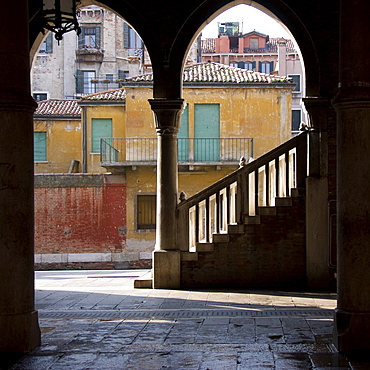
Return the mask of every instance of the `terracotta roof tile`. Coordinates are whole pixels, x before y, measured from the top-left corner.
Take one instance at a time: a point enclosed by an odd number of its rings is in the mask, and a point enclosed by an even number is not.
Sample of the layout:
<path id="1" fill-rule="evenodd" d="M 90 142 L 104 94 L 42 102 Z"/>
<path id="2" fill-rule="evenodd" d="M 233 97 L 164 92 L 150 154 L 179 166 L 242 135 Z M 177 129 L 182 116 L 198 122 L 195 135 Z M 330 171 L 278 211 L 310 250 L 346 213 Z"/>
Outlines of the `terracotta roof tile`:
<path id="1" fill-rule="evenodd" d="M 102 92 L 92 94 L 85 96 L 81 98 L 81 101 L 91 100 L 96 101 L 124 101 L 126 98 L 126 94 L 125 89 L 121 88 L 119 89 L 118 89 Z"/>
<path id="2" fill-rule="evenodd" d="M 183 80 L 184 84 L 191 83 L 229 83 L 233 84 L 246 83 L 288 83 L 293 81 L 285 77 L 283 77 L 256 72 L 212 62 L 207 63 L 200 63 L 190 66 L 184 68 Z M 146 74 L 126 79 L 125 81 L 129 84 L 131 82 L 153 82 L 153 74 Z"/>
<path id="3" fill-rule="evenodd" d="M 51 116 L 49 117 L 64 116 L 80 118 L 81 114 L 81 109 L 78 105 L 76 100 L 68 99 L 70 100 L 56 99 L 51 99 L 38 102 L 38 106 L 33 116 Z"/>

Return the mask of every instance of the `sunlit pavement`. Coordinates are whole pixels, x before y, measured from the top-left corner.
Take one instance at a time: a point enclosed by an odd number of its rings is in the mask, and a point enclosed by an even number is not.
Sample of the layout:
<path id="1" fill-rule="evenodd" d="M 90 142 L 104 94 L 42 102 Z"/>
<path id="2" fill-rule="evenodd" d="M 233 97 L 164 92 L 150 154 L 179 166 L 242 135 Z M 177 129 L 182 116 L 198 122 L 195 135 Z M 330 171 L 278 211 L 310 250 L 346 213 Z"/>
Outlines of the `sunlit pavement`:
<path id="1" fill-rule="evenodd" d="M 93 271 L 36 271 L 36 308 L 39 314 L 42 337 L 42 346 L 19 360 L 11 369 L 100 369 L 151 369 L 267 369 L 370 369 L 370 359 L 349 359 L 337 353 L 332 343 L 333 310 L 336 306 L 336 295 L 332 293 L 315 293 L 267 291 L 196 291 L 133 289 L 133 283 L 136 278 L 148 276 L 149 270 Z"/>

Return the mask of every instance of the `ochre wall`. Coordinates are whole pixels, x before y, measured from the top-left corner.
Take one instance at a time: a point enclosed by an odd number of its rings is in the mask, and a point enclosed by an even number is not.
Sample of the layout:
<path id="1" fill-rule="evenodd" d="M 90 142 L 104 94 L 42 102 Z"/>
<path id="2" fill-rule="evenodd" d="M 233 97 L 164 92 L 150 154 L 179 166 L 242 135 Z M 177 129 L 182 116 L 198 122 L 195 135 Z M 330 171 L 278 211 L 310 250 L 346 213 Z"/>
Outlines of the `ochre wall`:
<path id="1" fill-rule="evenodd" d="M 51 119 L 49 120 L 34 120 L 34 131 L 37 132 L 41 131 L 46 132 L 47 142 L 46 153 L 47 151 L 47 162 L 35 162 L 34 167 L 35 173 L 68 173 L 70 162 L 74 160 L 82 161 L 82 137 L 81 120 L 63 120 Z"/>

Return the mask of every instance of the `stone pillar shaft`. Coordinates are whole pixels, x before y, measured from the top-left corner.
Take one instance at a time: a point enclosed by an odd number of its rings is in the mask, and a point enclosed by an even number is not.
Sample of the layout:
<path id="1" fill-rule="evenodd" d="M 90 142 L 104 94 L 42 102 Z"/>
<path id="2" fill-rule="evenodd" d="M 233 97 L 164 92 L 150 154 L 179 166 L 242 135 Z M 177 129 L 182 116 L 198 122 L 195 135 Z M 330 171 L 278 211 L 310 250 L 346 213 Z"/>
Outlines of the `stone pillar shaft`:
<path id="1" fill-rule="evenodd" d="M 0 81 L 0 194 L 0 333 L 0 352 L 27 352 L 40 345 L 40 331 L 38 325 L 37 313 L 34 308 L 34 260 L 33 237 L 34 218 L 33 189 L 33 114 L 36 104 L 30 95 L 29 70 L 28 25 L 28 0 L 21 0 L 17 2 L 6 1 L 2 6 L 2 20 L 0 24 L 1 45 L 0 58 Z"/>
<path id="2" fill-rule="evenodd" d="M 340 351 L 347 352 L 353 350 L 370 349 L 370 268 L 370 230 L 369 225 L 370 203 L 370 194 L 368 184 L 370 179 L 370 77 L 368 73 L 370 62 L 366 50 L 370 50 L 370 41 L 368 37 L 370 26 L 367 15 L 370 11 L 370 3 L 366 0 L 352 2 L 341 0 L 340 77 L 339 92 L 334 102 L 337 111 L 338 127 L 338 137 L 337 141 L 338 161 L 338 304 L 335 317 L 334 334 L 335 344 Z"/>
<path id="3" fill-rule="evenodd" d="M 157 168 L 157 209 L 156 232 L 156 246 L 153 259 L 153 288 L 178 288 L 180 283 L 180 265 L 179 252 L 176 245 L 176 213 L 178 185 L 177 139 L 177 133 L 179 128 L 181 111 L 183 107 L 183 99 L 153 99 L 149 101 L 154 112 L 158 139 Z"/>

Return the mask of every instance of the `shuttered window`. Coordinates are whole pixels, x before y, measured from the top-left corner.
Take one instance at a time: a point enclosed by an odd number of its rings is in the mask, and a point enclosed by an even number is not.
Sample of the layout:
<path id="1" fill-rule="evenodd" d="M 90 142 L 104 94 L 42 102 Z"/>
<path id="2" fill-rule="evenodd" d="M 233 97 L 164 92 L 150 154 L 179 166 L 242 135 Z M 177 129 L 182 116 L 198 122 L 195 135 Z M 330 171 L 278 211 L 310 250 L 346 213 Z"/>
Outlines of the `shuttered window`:
<path id="1" fill-rule="evenodd" d="M 111 138 L 112 136 L 112 119 L 94 119 L 93 117 L 92 122 L 92 153 L 100 153 L 100 142 L 102 138 Z"/>
<path id="2" fill-rule="evenodd" d="M 47 161 L 46 144 L 46 132 L 34 132 L 34 161 L 37 162 Z"/>
<path id="3" fill-rule="evenodd" d="M 154 230 L 156 227 L 156 195 L 155 194 L 151 195 L 137 195 L 136 202 L 136 230 Z"/>
<path id="4" fill-rule="evenodd" d="M 301 92 L 301 80 L 300 75 L 295 75 L 291 74 L 287 76 L 290 77 L 294 80 L 293 81 L 296 85 L 295 90 L 294 88 L 293 93 L 297 93 Z"/>
<path id="5" fill-rule="evenodd" d="M 99 26 L 95 27 L 81 27 L 81 32 L 78 39 L 78 45 L 79 49 L 89 48 L 100 49 L 101 37 L 101 28 L 102 27 Z"/>

